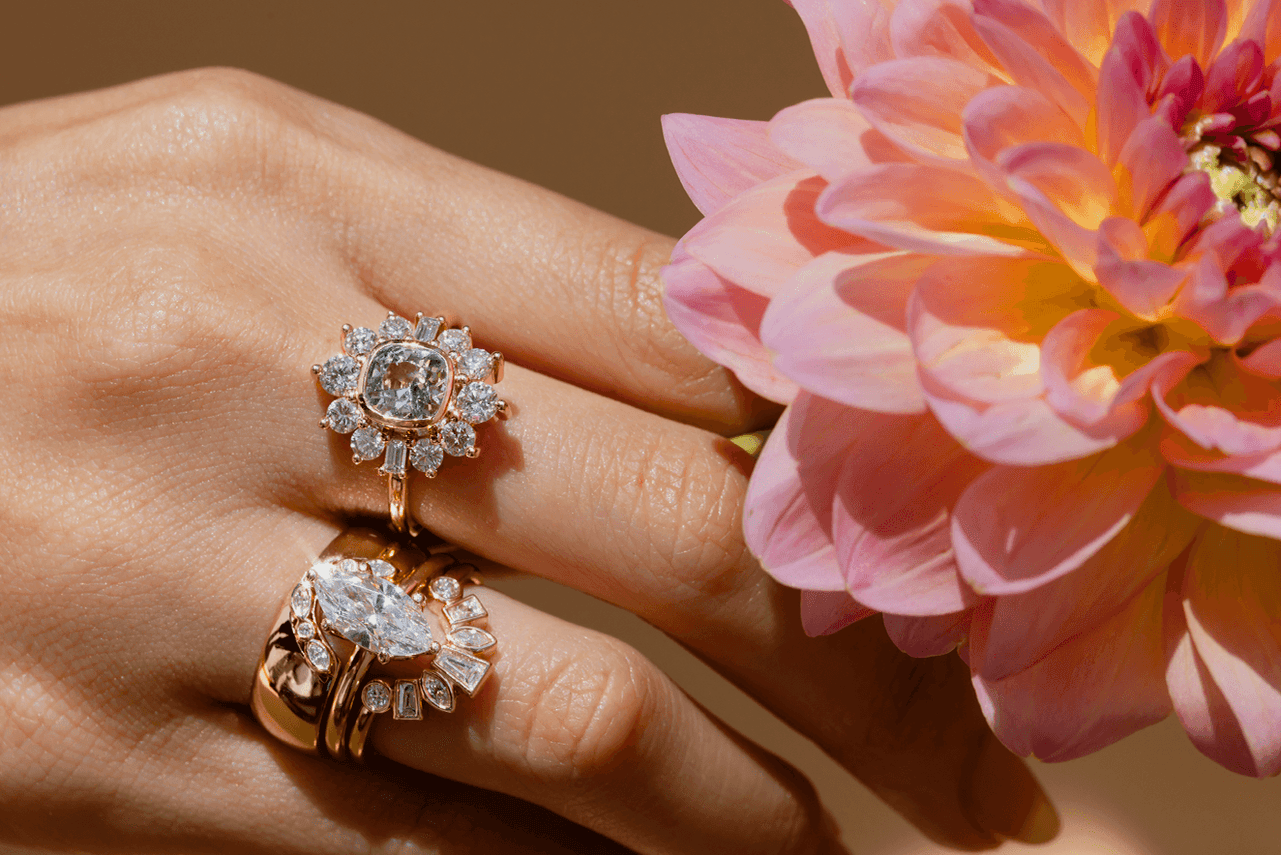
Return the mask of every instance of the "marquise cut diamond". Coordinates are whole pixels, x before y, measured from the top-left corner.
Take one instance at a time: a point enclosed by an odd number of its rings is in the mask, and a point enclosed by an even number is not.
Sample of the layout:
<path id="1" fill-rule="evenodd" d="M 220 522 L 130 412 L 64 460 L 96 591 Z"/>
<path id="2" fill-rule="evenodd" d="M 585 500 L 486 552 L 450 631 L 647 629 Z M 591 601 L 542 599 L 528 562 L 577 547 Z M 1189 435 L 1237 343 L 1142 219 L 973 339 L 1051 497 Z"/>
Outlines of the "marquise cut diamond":
<path id="1" fill-rule="evenodd" d="M 401 588 L 387 580 L 361 572 L 349 572 L 334 564 L 320 564 L 315 569 L 313 586 L 329 630 L 371 652 L 393 658 L 407 658 L 430 652 L 433 643 L 429 618 Z"/>

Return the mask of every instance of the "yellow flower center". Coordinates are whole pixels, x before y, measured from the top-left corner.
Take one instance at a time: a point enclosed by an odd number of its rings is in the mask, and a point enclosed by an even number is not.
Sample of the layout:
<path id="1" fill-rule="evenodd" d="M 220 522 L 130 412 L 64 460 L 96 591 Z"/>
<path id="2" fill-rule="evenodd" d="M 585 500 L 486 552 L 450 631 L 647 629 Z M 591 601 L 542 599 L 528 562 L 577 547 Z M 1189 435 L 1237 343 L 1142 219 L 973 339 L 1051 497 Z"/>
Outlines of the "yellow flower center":
<path id="1" fill-rule="evenodd" d="M 1213 191 L 1217 198 L 1216 211 L 1221 215 L 1236 210 L 1246 225 L 1252 227 L 1266 222 L 1268 234 L 1274 232 L 1281 221 L 1281 190 L 1277 168 L 1263 168 L 1253 159 L 1242 160 L 1235 152 L 1210 143 L 1200 142 L 1194 146 L 1190 152 L 1192 167 L 1207 174 Z"/>

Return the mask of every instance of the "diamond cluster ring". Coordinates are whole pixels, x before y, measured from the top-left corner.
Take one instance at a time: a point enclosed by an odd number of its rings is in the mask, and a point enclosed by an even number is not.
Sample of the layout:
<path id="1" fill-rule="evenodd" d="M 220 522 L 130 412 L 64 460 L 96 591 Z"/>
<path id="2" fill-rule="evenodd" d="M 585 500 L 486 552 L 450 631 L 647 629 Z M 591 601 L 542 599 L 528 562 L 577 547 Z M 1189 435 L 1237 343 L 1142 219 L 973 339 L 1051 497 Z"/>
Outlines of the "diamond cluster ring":
<path id="1" fill-rule="evenodd" d="M 443 318 L 418 315 L 413 323 L 391 312 L 378 328 L 342 326 L 342 352 L 311 368 L 325 392 L 335 396 L 319 424 L 349 437 L 355 463 L 383 459 L 379 471 L 388 477 L 390 516 L 395 530 L 415 536 L 421 529 L 407 509 L 409 466 L 433 478 L 447 457 L 475 457 L 478 453 L 475 426 L 508 414 L 508 403 L 498 398 L 492 384 L 501 381 L 504 363 L 502 354 L 473 347 L 469 327 L 449 327 Z"/>
<path id="2" fill-rule="evenodd" d="M 426 551 L 370 530 L 352 529 L 339 535 L 304 574 L 283 605 L 261 655 L 251 695 L 251 706 L 258 721 L 275 737 L 295 748 L 340 759 L 363 759 L 370 726 L 377 716 L 389 712 L 397 719 L 419 720 L 427 711 L 453 712 L 458 691 L 471 697 L 487 679 L 497 641 L 484 626 L 487 612 L 473 589 L 480 585 L 473 566 L 458 562 L 447 543 Z M 392 680 L 368 675 L 373 664 L 412 659 L 424 666 L 419 676 Z"/>

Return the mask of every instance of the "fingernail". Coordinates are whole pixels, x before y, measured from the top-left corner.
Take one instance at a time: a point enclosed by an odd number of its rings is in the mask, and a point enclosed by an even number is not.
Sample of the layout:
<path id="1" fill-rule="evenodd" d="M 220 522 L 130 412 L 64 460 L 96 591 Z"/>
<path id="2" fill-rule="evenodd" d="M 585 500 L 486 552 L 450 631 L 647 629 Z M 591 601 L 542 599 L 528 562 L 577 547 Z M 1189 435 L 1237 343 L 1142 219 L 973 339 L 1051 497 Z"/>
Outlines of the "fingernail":
<path id="1" fill-rule="evenodd" d="M 989 736 L 978 756 L 965 800 L 972 820 L 981 830 L 1028 844 L 1041 844 L 1049 842 L 1060 832 L 1060 821 L 1056 810 L 1024 763 L 993 736 Z"/>

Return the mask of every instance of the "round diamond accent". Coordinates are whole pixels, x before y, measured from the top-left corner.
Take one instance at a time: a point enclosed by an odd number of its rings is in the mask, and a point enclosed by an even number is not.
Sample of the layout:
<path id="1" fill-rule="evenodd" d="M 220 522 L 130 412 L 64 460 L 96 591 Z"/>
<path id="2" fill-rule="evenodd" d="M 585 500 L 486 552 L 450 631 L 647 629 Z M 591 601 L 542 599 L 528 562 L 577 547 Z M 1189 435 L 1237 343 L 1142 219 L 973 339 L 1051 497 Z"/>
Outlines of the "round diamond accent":
<path id="1" fill-rule="evenodd" d="M 353 452 L 361 461 L 374 460 L 381 454 L 385 444 L 383 436 L 376 428 L 364 427 L 354 432 L 351 441 Z"/>
<path id="2" fill-rule="evenodd" d="M 388 562 L 380 559 L 369 560 L 369 570 L 376 576 L 390 579 L 396 572 L 395 567 Z"/>
<path id="3" fill-rule="evenodd" d="M 413 328 L 409 321 L 398 316 L 391 316 L 382 322 L 379 327 L 379 335 L 386 339 L 399 340 L 411 338 L 413 333 Z"/>
<path id="4" fill-rule="evenodd" d="M 377 336 L 373 330 L 365 327 L 351 329 L 345 337 L 344 346 L 347 353 L 353 356 L 362 356 L 369 353 L 377 342 Z"/>
<path id="5" fill-rule="evenodd" d="M 390 709 L 391 701 L 391 693 L 389 687 L 381 681 L 375 681 L 366 685 L 362 692 L 362 700 L 365 707 L 375 713 L 382 713 Z"/>
<path id="6" fill-rule="evenodd" d="M 369 368 L 362 391 L 365 402 L 374 413 L 392 421 L 424 422 L 437 419 L 446 404 L 452 381 L 452 372 L 448 359 L 436 348 L 414 343 L 387 343 L 376 348 L 369 358 Z"/>
<path id="7" fill-rule="evenodd" d="M 461 416 L 467 421 L 474 424 L 484 422 L 493 417 L 497 411 L 498 401 L 495 389 L 483 382 L 475 381 L 467 384 L 459 393 L 456 399 L 456 406 Z"/>
<path id="8" fill-rule="evenodd" d="M 435 475 L 443 461 L 444 451 L 439 444 L 425 440 L 421 440 L 412 447 L 410 454 L 410 460 L 414 468 L 428 475 Z"/>
<path id="9" fill-rule="evenodd" d="M 315 626 L 309 621 L 300 621 L 295 627 L 295 634 L 298 639 L 304 641 L 314 638 L 315 634 Z"/>
<path id="10" fill-rule="evenodd" d="M 389 581 L 364 573 L 348 573 L 336 564 L 322 564 L 315 568 L 314 587 L 329 630 L 374 653 L 395 658 L 406 658 L 429 652 L 432 646 L 431 619 L 401 588 Z"/>
<path id="11" fill-rule="evenodd" d="M 469 333 L 462 329 L 448 329 L 439 333 L 436 342 L 445 352 L 461 353 L 471 347 L 471 339 Z"/>
<path id="12" fill-rule="evenodd" d="M 440 429 L 440 442 L 445 452 L 453 456 L 465 456 L 470 449 L 475 446 L 475 432 L 470 424 L 455 421 L 447 423 Z"/>
<path id="13" fill-rule="evenodd" d="M 330 403 L 326 413 L 326 419 L 328 426 L 339 434 L 349 434 L 358 427 L 361 419 L 361 411 L 353 402 L 345 398 L 339 398 Z"/>
<path id="14" fill-rule="evenodd" d="M 467 380 L 481 380 L 488 376 L 492 368 L 493 361 L 492 356 L 487 350 L 472 348 L 463 353 L 458 362 L 459 373 Z"/>
<path id="15" fill-rule="evenodd" d="M 448 576 L 441 576 L 432 580 L 429 585 L 430 592 L 435 599 L 448 602 L 457 599 L 461 596 L 461 585 L 456 578 Z"/>
<path id="16" fill-rule="evenodd" d="M 298 584 L 293 590 L 290 600 L 292 613 L 297 617 L 302 618 L 309 614 L 312 604 L 312 596 L 310 588 L 302 584 Z"/>
<path id="17" fill-rule="evenodd" d="M 329 670 L 331 663 L 331 658 L 328 650 L 323 644 L 318 641 L 312 640 L 307 643 L 306 648 L 306 656 L 315 669 L 324 672 Z"/>
<path id="18" fill-rule="evenodd" d="M 345 394 L 355 388 L 358 378 L 360 366 L 356 360 L 348 355 L 330 357 L 324 364 L 319 375 L 320 384 L 325 391 L 336 396 Z"/>

